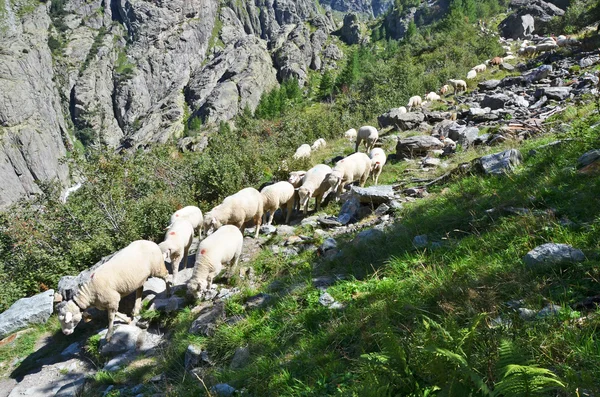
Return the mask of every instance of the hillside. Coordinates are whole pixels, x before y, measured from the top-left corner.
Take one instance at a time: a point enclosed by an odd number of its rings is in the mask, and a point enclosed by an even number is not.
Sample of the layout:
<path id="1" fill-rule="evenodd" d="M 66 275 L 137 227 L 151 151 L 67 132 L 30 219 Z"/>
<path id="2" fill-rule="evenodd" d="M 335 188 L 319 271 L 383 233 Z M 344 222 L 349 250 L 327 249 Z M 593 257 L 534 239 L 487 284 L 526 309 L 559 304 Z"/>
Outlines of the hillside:
<path id="1" fill-rule="evenodd" d="M 46 139 L 54 128 L 63 149 L 38 142 L 66 178 L 35 177 L 35 192 L 0 215 L 0 309 L 5 310 L 19 298 L 41 292 L 29 306 L 49 318 L 54 300 L 69 299 L 91 272 L 84 271 L 138 238 L 161 242 L 171 212 L 186 205 L 198 205 L 205 213 L 233 192 L 287 178 L 290 171 L 334 162 L 354 152 L 354 142 L 344 132 L 368 124 L 379 127 L 379 146 L 389 155 L 377 187 L 369 180 L 366 191 L 353 187 L 338 203 L 330 199 L 321 212 L 295 213 L 289 226 L 276 215 L 274 227 L 263 227 L 257 240 L 247 228 L 241 266 L 217 277 L 204 300 L 192 301 L 184 292 L 196 255 L 195 250 L 175 281 L 175 295 L 167 296 L 163 280 L 151 279 L 145 284 L 143 313 L 132 324 L 120 324 L 114 339 L 106 345 L 101 330 L 106 327 L 106 313 L 93 313 L 93 322 L 80 324 L 74 335 L 63 335 L 55 315 L 46 323 L 21 330 L 0 320 L 0 395 L 171 396 L 231 395 L 466 396 L 593 396 L 600 393 L 598 314 L 599 205 L 598 152 L 600 50 L 594 22 L 600 8 L 595 1 L 553 5 L 512 2 L 512 15 L 503 1 L 457 1 L 445 2 L 398 1 L 389 9 L 385 2 L 269 2 L 252 5 L 242 2 L 172 4 L 101 2 L 102 12 L 91 2 L 37 3 L 17 14 L 23 24 L 10 54 L 2 52 L 6 66 L 20 50 L 22 54 L 12 91 L 0 90 L 7 99 L 22 95 L 23 108 L 12 100 L 2 102 L 23 120 L 3 126 L 2 139 Z M 441 99 L 404 113 L 399 109 L 411 96 L 439 90 L 449 78 L 464 78 L 472 67 L 498 56 L 505 58 L 467 81 L 467 92 L 446 92 Z M 570 34 L 567 44 L 546 49 L 548 38 L 520 32 L 529 39 L 502 39 L 495 32 L 528 23 L 534 6 L 556 14 L 545 23 L 537 13 L 534 19 L 539 33 Z M 43 62 L 53 64 L 54 84 L 39 87 L 37 96 L 24 85 L 43 80 L 23 77 L 32 64 L 43 74 Z M 298 161 L 291 157 L 297 147 L 325 137 L 327 146 Z M 32 45 L 39 39 L 61 41 L 51 55 Z M 360 18 L 346 17 L 342 28 L 336 11 L 362 12 Z M 82 184 L 65 199 L 66 180 Z M 81 43 L 83 31 L 92 32 L 89 52 Z M 38 123 L 52 119 L 45 133 L 36 132 Z M 19 143 L 9 147 L 30 159 Z M 81 50 L 80 65 L 71 51 Z M 68 151 L 68 162 L 57 162 Z"/>

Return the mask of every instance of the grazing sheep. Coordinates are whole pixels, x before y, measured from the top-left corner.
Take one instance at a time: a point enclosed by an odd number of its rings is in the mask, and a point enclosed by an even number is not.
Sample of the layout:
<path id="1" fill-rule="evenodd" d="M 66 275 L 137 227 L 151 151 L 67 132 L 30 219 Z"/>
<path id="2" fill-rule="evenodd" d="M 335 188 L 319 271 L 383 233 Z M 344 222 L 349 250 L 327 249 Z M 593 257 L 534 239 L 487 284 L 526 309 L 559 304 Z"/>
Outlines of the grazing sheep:
<path id="1" fill-rule="evenodd" d="M 445 95 L 449 90 L 449 88 L 450 88 L 448 84 L 441 86 L 440 93 L 441 95 Z"/>
<path id="2" fill-rule="evenodd" d="M 357 135 L 357 133 L 356 129 L 352 128 L 351 128 L 344 133 L 344 137 L 352 141 L 356 139 Z"/>
<path id="3" fill-rule="evenodd" d="M 375 185 L 378 183 L 378 178 L 382 171 L 383 167 L 386 163 L 387 157 L 383 149 L 379 148 L 374 148 L 371 152 L 369 156 L 371 160 L 371 175 Z"/>
<path id="4" fill-rule="evenodd" d="M 286 218 L 285 223 L 288 224 L 294 205 L 295 187 L 290 182 L 282 181 L 265 187 L 261 191 L 264 200 L 263 205 L 263 210 L 266 218 L 267 211 L 270 213 L 266 224 L 271 226 L 275 211 L 279 208 L 286 208 Z"/>
<path id="5" fill-rule="evenodd" d="M 241 230 L 245 222 L 253 219 L 256 227 L 255 238 L 258 237 L 261 221 L 263 214 L 263 197 L 259 191 L 253 188 L 245 188 L 233 195 L 226 197 L 221 204 L 213 208 L 210 212 L 205 215 L 203 224 L 206 235 L 210 234 L 223 225 L 231 224 L 237 226 Z"/>
<path id="6" fill-rule="evenodd" d="M 560 47 L 576 46 L 580 44 L 578 40 L 575 38 L 570 38 L 563 35 L 560 35 L 557 39 L 556 44 Z"/>
<path id="7" fill-rule="evenodd" d="M 437 101 L 441 100 L 441 96 L 434 92 L 429 92 L 426 96 L 425 100 L 429 101 L 434 102 L 432 101 Z"/>
<path id="8" fill-rule="evenodd" d="M 318 211 L 322 202 L 330 192 L 330 186 L 325 182 L 326 176 L 332 172 L 332 168 L 324 164 L 319 164 L 308 170 L 304 178 L 302 186 L 298 190 L 300 205 L 306 215 L 308 211 L 308 202 L 311 197 L 315 197 L 315 209 Z"/>
<path id="9" fill-rule="evenodd" d="M 200 231 L 200 227 L 203 220 L 203 216 L 202 212 L 198 207 L 194 206 L 187 206 L 180 209 L 173 213 L 170 219 L 170 223 L 167 229 L 169 229 L 175 221 L 184 219 L 188 221 L 192 226 L 194 230 Z"/>
<path id="10" fill-rule="evenodd" d="M 311 147 L 311 150 L 315 151 L 321 148 L 322 148 L 326 147 L 326 143 L 325 139 L 321 138 L 320 138 L 316 140 Z"/>
<path id="11" fill-rule="evenodd" d="M 293 210 L 298 210 L 300 209 L 299 202 L 299 197 L 297 189 L 298 188 L 303 184 L 304 178 L 306 174 L 306 171 L 294 171 L 289 174 L 288 182 L 292 184 L 296 190 L 295 189 L 294 200 Z"/>
<path id="12" fill-rule="evenodd" d="M 408 101 L 407 107 L 412 110 L 412 108 L 417 107 L 421 107 L 423 102 L 422 98 L 419 96 L 414 96 L 410 98 L 409 99 L 409 103 Z"/>
<path id="13" fill-rule="evenodd" d="M 201 242 L 198 251 L 197 257 L 195 262 L 193 274 L 187 285 L 188 293 L 195 296 L 197 299 L 201 299 L 204 292 L 208 290 L 213 280 L 222 270 L 224 264 L 232 264 L 232 268 L 236 268 L 242 252 L 243 244 L 243 236 L 239 229 L 232 225 L 225 225 L 220 228 Z"/>
<path id="14" fill-rule="evenodd" d="M 495 57 L 491 59 L 490 64 L 494 66 L 497 66 L 503 63 L 503 59 L 500 57 Z"/>
<path id="15" fill-rule="evenodd" d="M 177 275 L 181 261 L 183 260 L 185 269 L 187 264 L 188 252 L 193 240 L 194 233 L 194 229 L 191 223 L 185 219 L 179 219 L 171 224 L 165 236 L 165 240 L 158 245 L 163 253 L 165 260 L 171 262 L 173 278 L 175 278 Z"/>
<path id="16" fill-rule="evenodd" d="M 474 79 L 476 78 L 477 74 L 477 72 L 475 70 L 471 69 L 467 74 L 466 78 L 467 80 Z"/>
<path id="17" fill-rule="evenodd" d="M 478 73 L 482 73 L 486 71 L 487 68 L 485 64 L 480 64 L 473 67 L 473 70 Z"/>
<path id="18" fill-rule="evenodd" d="M 466 91 L 467 89 L 467 83 L 463 80 L 458 80 L 450 79 L 449 81 L 448 79 L 448 84 L 453 87 L 454 91 L 455 94 L 460 91 Z"/>
<path id="19" fill-rule="evenodd" d="M 106 335 L 106 341 L 110 340 L 113 334 L 113 324 L 121 298 L 135 291 L 137 296 L 132 316 L 136 316 L 141 308 L 141 300 L 144 282 L 150 277 L 158 277 L 170 282 L 170 277 L 163 261 L 163 255 L 158 245 L 153 242 L 144 240 L 139 240 L 133 242 L 117 253 L 109 260 L 98 268 L 90 277 L 90 281 L 80 286 L 78 292 L 72 299 L 57 306 L 58 317 L 64 335 L 70 335 L 82 319 L 84 310 L 91 307 L 95 307 L 101 310 L 108 310 L 108 331 Z"/>
<path id="20" fill-rule="evenodd" d="M 360 185 L 363 188 L 368 178 L 372 165 L 370 157 L 363 153 L 357 152 L 337 162 L 331 173 L 327 176 L 326 181 L 331 187 L 332 191 L 336 191 L 336 200 L 339 200 L 340 196 L 343 192 L 344 186 L 358 180 Z"/>
<path id="21" fill-rule="evenodd" d="M 364 139 L 367 152 L 371 150 L 374 146 L 378 138 L 378 132 L 376 128 L 371 126 L 364 126 L 359 129 L 356 140 L 355 152 L 358 152 L 358 147 Z"/>
<path id="22" fill-rule="evenodd" d="M 311 154 L 311 147 L 307 144 L 303 144 L 298 148 L 293 156 L 293 159 L 296 159 L 309 158 Z"/>

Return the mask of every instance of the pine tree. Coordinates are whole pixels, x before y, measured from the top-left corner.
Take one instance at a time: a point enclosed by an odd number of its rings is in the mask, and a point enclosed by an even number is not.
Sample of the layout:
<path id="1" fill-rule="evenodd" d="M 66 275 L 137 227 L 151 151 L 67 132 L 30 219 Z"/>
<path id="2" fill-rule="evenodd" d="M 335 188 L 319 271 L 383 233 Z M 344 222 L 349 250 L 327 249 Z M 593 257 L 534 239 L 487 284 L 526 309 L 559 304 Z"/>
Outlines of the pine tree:
<path id="1" fill-rule="evenodd" d="M 332 95 L 335 81 L 330 70 L 326 70 L 323 74 L 319 86 L 318 93 L 318 97 L 322 100 L 330 101 L 332 99 Z"/>

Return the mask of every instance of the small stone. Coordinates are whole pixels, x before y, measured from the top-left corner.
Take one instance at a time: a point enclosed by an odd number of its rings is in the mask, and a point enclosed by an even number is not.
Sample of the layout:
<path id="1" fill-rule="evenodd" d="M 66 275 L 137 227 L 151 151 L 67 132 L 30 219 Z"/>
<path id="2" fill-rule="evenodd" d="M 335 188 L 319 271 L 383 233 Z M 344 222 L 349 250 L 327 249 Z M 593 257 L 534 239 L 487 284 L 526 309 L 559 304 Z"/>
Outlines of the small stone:
<path id="1" fill-rule="evenodd" d="M 390 207 L 384 203 L 382 204 L 380 204 L 375 211 L 375 215 L 379 216 L 377 217 L 381 217 L 384 216 L 389 210 L 390 212 Z"/>
<path id="2" fill-rule="evenodd" d="M 319 248 L 319 251 L 323 253 L 331 249 L 333 249 L 337 248 L 337 241 L 333 238 L 327 238 Z"/>
<path id="3" fill-rule="evenodd" d="M 301 224 L 303 226 L 307 225 L 315 227 L 317 226 L 317 222 L 319 217 L 316 215 L 308 217 L 302 219 Z"/>
<path id="4" fill-rule="evenodd" d="M 244 367 L 249 363 L 250 359 L 250 349 L 246 346 L 237 348 L 232 359 L 230 366 L 231 369 L 240 369 Z"/>
<path id="5" fill-rule="evenodd" d="M 413 245 L 417 248 L 423 248 L 427 246 L 428 244 L 428 239 L 427 235 L 418 235 L 413 238 Z"/>
<path id="6" fill-rule="evenodd" d="M 351 196 L 343 205 L 338 216 L 338 222 L 343 225 L 347 225 L 349 223 L 358 221 L 358 212 L 360 208 L 360 203 L 359 198 L 355 196 Z"/>
<path id="7" fill-rule="evenodd" d="M 547 306 L 542 309 L 537 313 L 537 317 L 540 318 L 544 318 L 558 315 L 562 309 L 562 307 L 558 305 L 550 304 L 547 305 Z"/>
<path id="8" fill-rule="evenodd" d="M 528 252 L 523 258 L 526 265 L 531 268 L 546 265 L 551 265 L 581 262 L 585 260 L 585 256 L 582 251 L 566 244 L 547 243 L 539 246 Z"/>
<path id="9" fill-rule="evenodd" d="M 61 355 L 64 356 L 70 356 L 76 354 L 80 352 L 80 347 L 81 347 L 79 342 L 75 342 L 71 344 L 61 352 Z"/>
<path id="10" fill-rule="evenodd" d="M 229 385 L 227 384 L 222 383 L 214 385 L 210 390 L 212 394 L 213 393 L 220 397 L 228 397 L 234 395 L 236 389 Z"/>
<path id="11" fill-rule="evenodd" d="M 246 299 L 246 301 L 244 305 L 246 309 L 251 309 L 260 308 L 265 306 L 274 298 L 270 295 L 265 293 L 260 293 L 258 294 L 253 296 Z"/>
<path id="12" fill-rule="evenodd" d="M 186 370 L 190 370 L 193 368 L 200 366 L 211 366 L 214 364 L 209 360 L 208 353 L 199 347 L 194 345 L 189 345 L 186 351 L 184 361 L 185 366 Z"/>
<path id="13" fill-rule="evenodd" d="M 275 226 L 269 225 L 262 225 L 260 229 L 260 233 L 268 235 L 273 234 L 277 231 L 277 228 Z"/>
<path id="14" fill-rule="evenodd" d="M 357 234 L 353 240 L 353 245 L 357 245 L 372 239 L 381 237 L 385 234 L 381 231 L 376 229 L 369 229 L 361 231 Z"/>
<path id="15" fill-rule="evenodd" d="M 534 310 L 533 310 L 526 308 L 519 308 L 517 309 L 520 317 L 524 320 L 532 320 L 537 314 L 538 313 Z"/>
<path id="16" fill-rule="evenodd" d="M 286 236 L 293 235 L 295 232 L 295 228 L 291 226 L 285 225 L 279 225 L 277 228 L 276 234 L 279 236 Z"/>
<path id="17" fill-rule="evenodd" d="M 515 70 L 515 66 L 512 65 L 508 63 L 503 62 L 505 63 L 500 64 L 499 68 L 506 71 L 511 72 Z"/>
<path id="18" fill-rule="evenodd" d="M 474 164 L 478 165 L 484 174 L 501 175 L 513 170 L 517 166 L 519 165 L 522 159 L 521 153 L 516 149 L 509 149 L 509 150 L 484 156 L 478 159 L 474 160 Z"/>
<path id="19" fill-rule="evenodd" d="M 325 292 L 319 297 L 319 303 L 323 305 L 324 306 L 328 307 L 334 303 L 336 301 L 335 300 L 329 293 Z"/>
<path id="20" fill-rule="evenodd" d="M 212 336 L 215 331 L 217 322 L 225 319 L 225 303 L 221 301 L 216 303 L 211 307 L 207 307 L 202 310 L 199 315 L 194 321 L 188 331 L 193 334 L 198 334 L 206 336 Z"/>
<path id="21" fill-rule="evenodd" d="M 581 156 L 579 158 L 577 161 L 577 168 L 580 169 L 600 160 L 600 149 L 594 149 L 596 150 L 591 150 L 585 153 Z"/>

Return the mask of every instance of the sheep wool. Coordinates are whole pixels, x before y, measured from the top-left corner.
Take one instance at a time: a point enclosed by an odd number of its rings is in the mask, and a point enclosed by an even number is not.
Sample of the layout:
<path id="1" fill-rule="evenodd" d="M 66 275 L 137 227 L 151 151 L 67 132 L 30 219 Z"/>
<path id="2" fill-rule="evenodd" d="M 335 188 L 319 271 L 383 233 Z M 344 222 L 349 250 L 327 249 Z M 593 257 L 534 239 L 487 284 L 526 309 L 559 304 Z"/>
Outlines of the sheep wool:
<path id="1" fill-rule="evenodd" d="M 193 240 L 194 233 L 194 229 L 191 223 L 184 219 L 180 219 L 172 223 L 165 235 L 164 241 L 159 244 L 165 260 L 171 262 L 173 278 L 176 278 L 178 272 L 180 263 L 183 261 L 185 269 L 187 264 L 188 252 Z"/>
<path id="2" fill-rule="evenodd" d="M 477 75 L 477 72 L 475 70 L 471 69 L 467 74 L 466 78 L 469 79 L 475 79 Z"/>
<path id="3" fill-rule="evenodd" d="M 455 93 L 462 91 L 466 91 L 467 89 L 467 84 L 464 80 L 460 80 L 450 79 L 449 81 L 448 79 L 448 84 L 453 87 Z"/>
<path id="4" fill-rule="evenodd" d="M 410 98 L 409 97 L 409 101 L 407 105 L 408 108 L 411 109 L 415 107 L 421 107 L 423 102 L 422 98 L 421 97 L 417 95 Z"/>
<path id="5" fill-rule="evenodd" d="M 424 98 L 428 101 L 432 101 L 431 102 L 440 100 L 441 98 L 439 95 L 434 92 L 429 92 L 426 96 L 426 98 Z"/>
<path id="6" fill-rule="evenodd" d="M 326 147 L 326 143 L 325 139 L 321 138 L 320 138 L 316 140 L 311 147 L 311 150 L 315 151 L 320 149 Z"/>
<path id="7" fill-rule="evenodd" d="M 272 223 L 275 211 L 279 208 L 286 209 L 286 218 L 285 223 L 288 224 L 293 208 L 294 204 L 295 188 L 290 182 L 282 181 L 265 187 L 261 191 L 264 200 L 263 209 L 266 218 L 267 211 L 269 215 L 266 225 L 271 225 Z"/>
<path id="8" fill-rule="evenodd" d="M 90 281 L 80 286 L 78 292 L 71 300 L 62 303 L 57 307 L 58 315 L 62 330 L 65 335 L 73 334 L 75 328 L 82 319 L 82 311 L 91 307 L 95 307 L 101 310 L 108 310 L 108 331 L 106 335 L 106 340 L 110 340 L 113 333 L 113 323 L 119 306 L 120 298 L 136 291 L 136 299 L 132 316 L 136 316 L 141 308 L 141 300 L 144 282 L 150 277 L 159 277 L 170 283 L 169 275 L 163 260 L 163 255 L 158 245 L 151 241 L 143 240 L 136 240 L 117 253 L 90 276 Z"/>
<path id="9" fill-rule="evenodd" d="M 378 184 L 378 178 L 382 171 L 383 167 L 386 163 L 387 157 L 383 149 L 379 148 L 374 148 L 371 152 L 369 156 L 371 160 L 371 173 L 374 184 Z"/>
<path id="10" fill-rule="evenodd" d="M 293 209 L 295 210 L 299 210 L 299 197 L 297 189 L 298 188 L 303 184 L 304 178 L 306 174 L 306 171 L 294 171 L 289 174 L 288 182 L 292 184 L 295 189 Z"/>
<path id="11" fill-rule="evenodd" d="M 333 191 L 336 191 L 336 200 L 339 200 L 340 196 L 343 192 L 344 186 L 358 180 L 360 185 L 363 188 L 368 178 L 370 173 L 372 162 L 368 155 L 364 153 L 357 152 L 337 162 L 337 163 L 327 178 L 327 181 Z"/>
<path id="12" fill-rule="evenodd" d="M 344 133 L 344 137 L 352 141 L 356 139 L 357 135 L 357 133 L 356 129 L 352 128 L 351 128 Z"/>
<path id="13" fill-rule="evenodd" d="M 175 221 L 180 220 L 187 220 L 192 226 L 194 230 L 199 230 L 203 220 L 203 216 L 202 212 L 198 207 L 194 206 L 187 206 L 180 209 L 173 213 L 170 219 L 170 225 L 166 228 L 170 228 Z"/>
<path id="14" fill-rule="evenodd" d="M 304 178 L 302 186 L 298 190 L 300 207 L 304 209 L 304 214 L 306 215 L 308 211 L 308 202 L 311 197 L 315 197 L 315 206 L 316 210 L 319 210 L 321 201 L 324 200 L 330 191 L 330 185 L 327 184 L 325 180 L 328 174 L 332 172 L 332 168 L 324 164 L 318 164 L 309 170 L 308 170 Z"/>
<path id="15" fill-rule="evenodd" d="M 307 144 L 303 144 L 298 148 L 293 156 L 293 159 L 296 159 L 309 158 L 311 154 L 311 148 L 312 147 Z"/>
<path id="16" fill-rule="evenodd" d="M 210 287 L 213 280 L 222 270 L 225 264 L 232 264 L 233 269 L 237 268 L 238 262 L 242 252 L 243 244 L 243 236 L 240 230 L 232 225 L 225 225 L 220 228 L 201 242 L 199 247 L 195 264 L 193 274 L 187 285 L 188 293 L 201 300 L 203 293 Z"/>
<path id="17" fill-rule="evenodd" d="M 258 190 L 251 188 L 245 188 L 233 195 L 226 197 L 222 203 L 214 208 L 204 216 L 204 229 L 206 234 L 211 233 L 222 226 L 228 224 L 237 226 L 241 230 L 245 222 L 250 220 L 254 220 L 256 229 L 255 234 L 256 239 L 258 236 L 263 214 L 263 197 Z"/>
<path id="18" fill-rule="evenodd" d="M 357 136 L 355 148 L 355 152 L 358 152 L 359 145 L 364 140 L 367 152 L 371 150 L 374 146 L 378 138 L 378 132 L 376 128 L 371 126 L 364 126 L 359 129 Z"/>

